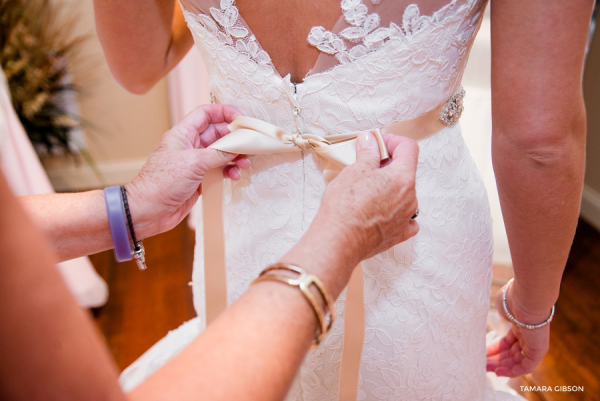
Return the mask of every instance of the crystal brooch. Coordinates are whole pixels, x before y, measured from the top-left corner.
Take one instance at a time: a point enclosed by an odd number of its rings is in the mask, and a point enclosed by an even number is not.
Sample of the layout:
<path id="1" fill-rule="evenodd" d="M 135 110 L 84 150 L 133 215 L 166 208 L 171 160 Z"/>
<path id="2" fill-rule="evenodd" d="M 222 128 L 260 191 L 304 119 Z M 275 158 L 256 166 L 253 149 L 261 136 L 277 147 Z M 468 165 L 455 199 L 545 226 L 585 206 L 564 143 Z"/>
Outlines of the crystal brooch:
<path id="1" fill-rule="evenodd" d="M 453 126 L 460 118 L 464 109 L 463 103 L 463 99 L 465 95 L 465 90 L 461 87 L 460 91 L 454 94 L 448 101 L 440 114 L 439 118 L 445 125 L 449 126 Z"/>

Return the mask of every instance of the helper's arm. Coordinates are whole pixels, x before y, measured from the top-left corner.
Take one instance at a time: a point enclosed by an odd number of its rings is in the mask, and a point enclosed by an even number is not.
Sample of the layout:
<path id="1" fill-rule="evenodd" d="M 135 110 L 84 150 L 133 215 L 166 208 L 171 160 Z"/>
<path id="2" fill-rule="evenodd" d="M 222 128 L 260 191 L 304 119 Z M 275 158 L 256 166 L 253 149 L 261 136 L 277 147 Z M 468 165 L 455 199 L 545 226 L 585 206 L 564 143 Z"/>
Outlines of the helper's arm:
<path id="1" fill-rule="evenodd" d="M 310 307 L 298 290 L 279 283 L 261 283 L 252 287 L 181 353 L 126 397 L 116 384 L 117 370 L 89 316 L 77 306 L 52 263 L 56 261 L 38 229 L 10 192 L 4 177 L 0 174 L 0 322 L 0 356 L 0 400 L 37 400 L 58 399 L 64 401 L 88 399 L 109 400 L 195 400 L 199 398 L 214 400 L 279 400 L 283 398 L 315 334 L 316 320 Z M 386 137 L 394 161 L 380 169 L 377 146 L 359 152 L 358 162 L 341 173 L 326 189 L 321 208 L 307 234 L 280 260 L 298 265 L 321 278 L 334 297 L 338 296 L 346 284 L 354 267 L 358 262 L 416 234 L 419 226 L 411 217 L 417 206 L 414 186 L 418 149 L 415 142 L 401 137 Z"/>
<path id="2" fill-rule="evenodd" d="M 232 161 L 237 156 L 205 148 L 217 139 L 229 132 L 227 124 L 240 114 L 235 108 L 224 105 L 209 105 L 196 108 L 179 124 L 166 133 L 158 146 L 150 156 L 139 174 L 126 186 L 131 215 L 137 239 L 143 239 L 171 229 L 185 217 L 196 202 L 201 191 L 201 182 L 206 172 Z M 22 197 L 21 202 L 49 240 L 60 261 L 99 252 L 113 247 L 109 227 L 103 191 L 96 190 L 82 193 L 41 195 Z M 224 172 L 233 179 L 240 179 L 239 172 L 235 166 L 227 166 Z M 237 157 L 234 161 L 238 167 L 249 168 L 249 162 L 245 158 Z"/>
<path id="3" fill-rule="evenodd" d="M 86 312 L 77 305 L 54 265 L 57 260 L 38 229 L 16 199 L 11 194 L 4 176 L 0 173 L 0 262 L 0 352 L 2 358 L 0 365 L 0 400 L 81 400 L 93 398 L 100 400 L 125 400 L 116 382 L 117 368 L 100 335 Z"/>

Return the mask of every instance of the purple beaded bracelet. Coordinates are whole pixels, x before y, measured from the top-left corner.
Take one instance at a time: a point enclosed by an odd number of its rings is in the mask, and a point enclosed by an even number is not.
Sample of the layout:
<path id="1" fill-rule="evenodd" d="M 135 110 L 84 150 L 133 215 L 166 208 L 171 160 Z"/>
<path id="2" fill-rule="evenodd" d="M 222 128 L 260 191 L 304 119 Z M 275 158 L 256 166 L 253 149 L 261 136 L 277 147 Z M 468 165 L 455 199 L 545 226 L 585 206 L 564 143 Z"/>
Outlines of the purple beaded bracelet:
<path id="1" fill-rule="evenodd" d="M 125 219 L 125 214 L 120 186 L 112 186 L 104 189 L 104 194 L 108 217 L 114 248 L 115 261 L 120 262 L 132 260 L 133 256 L 133 252 L 127 230 L 127 225 Z"/>

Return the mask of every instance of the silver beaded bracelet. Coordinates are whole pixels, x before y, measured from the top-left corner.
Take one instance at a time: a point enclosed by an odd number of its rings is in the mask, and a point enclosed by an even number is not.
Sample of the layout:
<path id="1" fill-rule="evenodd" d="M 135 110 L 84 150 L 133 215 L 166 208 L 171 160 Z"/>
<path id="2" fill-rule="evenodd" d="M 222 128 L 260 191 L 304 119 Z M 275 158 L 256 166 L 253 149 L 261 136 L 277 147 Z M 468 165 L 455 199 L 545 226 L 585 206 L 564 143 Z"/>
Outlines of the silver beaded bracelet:
<path id="1" fill-rule="evenodd" d="M 555 307 L 553 304 L 550 315 L 544 322 L 537 324 L 525 324 L 518 321 L 513 315 L 508 312 L 506 300 L 507 289 L 511 285 L 514 280 L 514 277 L 503 287 L 503 303 L 504 311 L 508 319 L 512 322 L 520 326 L 530 330 L 540 328 L 548 324 L 552 321 L 555 311 Z"/>

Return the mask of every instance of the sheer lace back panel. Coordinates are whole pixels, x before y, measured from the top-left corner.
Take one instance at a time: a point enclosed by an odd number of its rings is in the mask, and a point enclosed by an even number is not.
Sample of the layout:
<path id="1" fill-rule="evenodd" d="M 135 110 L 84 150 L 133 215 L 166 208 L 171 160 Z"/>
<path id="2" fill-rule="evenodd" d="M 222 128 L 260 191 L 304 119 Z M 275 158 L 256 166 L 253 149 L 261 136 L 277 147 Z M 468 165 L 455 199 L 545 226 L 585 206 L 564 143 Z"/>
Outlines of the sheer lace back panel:
<path id="1" fill-rule="evenodd" d="M 281 76 L 240 14 L 234 0 L 180 0 L 185 16 L 209 70 L 211 90 L 220 101 L 235 105 L 245 113 L 291 130 L 323 135 L 371 128 L 414 117 L 436 107 L 448 98 L 459 86 L 470 47 L 478 28 L 485 0 L 421 1 L 417 4 L 402 0 L 343 0 L 340 4 L 340 18 L 331 31 L 321 26 L 314 26 L 303 40 L 322 51 L 314 67 L 299 85 L 291 84 L 289 75 Z M 355 116 L 351 121 L 338 121 L 339 113 Z"/>

